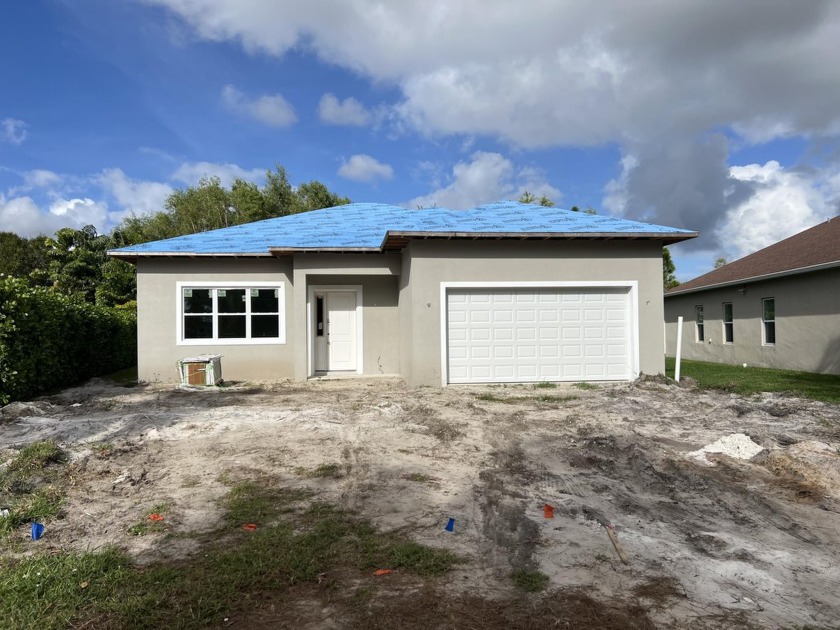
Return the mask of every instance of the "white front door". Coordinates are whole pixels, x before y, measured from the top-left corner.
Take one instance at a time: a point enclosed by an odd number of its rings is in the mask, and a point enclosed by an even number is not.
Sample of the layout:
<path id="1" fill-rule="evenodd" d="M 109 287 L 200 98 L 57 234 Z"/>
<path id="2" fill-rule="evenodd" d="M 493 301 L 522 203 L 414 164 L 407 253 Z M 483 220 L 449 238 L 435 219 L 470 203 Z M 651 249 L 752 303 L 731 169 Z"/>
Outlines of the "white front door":
<path id="1" fill-rule="evenodd" d="M 330 291 L 325 294 L 327 361 L 326 370 L 331 371 L 355 371 L 357 367 L 356 310 L 356 291 Z"/>

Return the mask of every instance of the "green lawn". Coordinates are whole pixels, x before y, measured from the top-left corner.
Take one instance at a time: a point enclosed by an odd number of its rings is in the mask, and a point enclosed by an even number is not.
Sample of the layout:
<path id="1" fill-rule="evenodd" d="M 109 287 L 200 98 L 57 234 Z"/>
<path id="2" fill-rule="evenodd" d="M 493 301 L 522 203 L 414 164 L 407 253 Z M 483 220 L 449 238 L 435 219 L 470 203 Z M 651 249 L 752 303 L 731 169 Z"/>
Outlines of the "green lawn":
<path id="1" fill-rule="evenodd" d="M 840 403 L 840 376 L 795 371 L 753 367 L 683 360 L 681 366 L 681 376 L 688 376 L 695 379 L 700 387 L 728 391 L 747 395 L 759 392 L 778 392 L 833 403 Z M 674 377 L 675 359 L 668 357 L 666 361 L 666 376 Z"/>

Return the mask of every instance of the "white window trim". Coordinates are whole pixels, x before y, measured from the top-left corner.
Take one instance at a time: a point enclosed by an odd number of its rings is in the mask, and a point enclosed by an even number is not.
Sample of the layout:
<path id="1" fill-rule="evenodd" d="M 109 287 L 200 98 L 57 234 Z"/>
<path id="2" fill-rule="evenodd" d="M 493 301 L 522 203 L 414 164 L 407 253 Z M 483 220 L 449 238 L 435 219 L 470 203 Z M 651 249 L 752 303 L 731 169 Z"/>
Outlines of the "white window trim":
<path id="1" fill-rule="evenodd" d="M 695 305 L 695 343 L 705 343 L 705 320 L 704 305 Z M 699 312 L 703 312 L 703 319 L 702 323 L 698 322 L 697 317 Z M 703 328 L 703 339 L 700 339 L 699 332 L 701 325 Z"/>
<path id="2" fill-rule="evenodd" d="M 775 325 L 776 321 L 775 316 L 775 297 L 770 297 L 761 299 L 762 305 L 761 315 L 762 329 L 761 333 L 762 337 L 762 346 L 771 347 L 775 347 L 776 343 L 768 343 L 766 340 L 766 324 L 772 321 L 775 330 Z M 767 320 L 764 318 L 765 312 L 765 302 L 771 299 L 774 303 L 774 320 Z"/>
<path id="3" fill-rule="evenodd" d="M 285 282 L 277 281 L 180 281 L 176 282 L 176 346 L 209 346 L 232 345 L 279 345 L 286 344 Z M 263 338 L 237 339 L 223 338 L 183 339 L 183 288 L 204 289 L 249 289 L 253 288 L 276 289 L 278 293 L 279 325 L 279 336 L 275 338 Z"/>
<path id="4" fill-rule="evenodd" d="M 440 320 L 441 376 L 442 386 L 448 386 L 447 319 L 447 293 L 449 289 L 477 289 L 490 288 L 507 289 L 534 288 L 538 289 L 553 288 L 601 288 L 628 289 L 630 298 L 630 334 L 629 343 L 631 355 L 630 376 L 629 380 L 634 380 L 640 376 L 639 331 L 638 281 L 532 281 L 510 282 L 468 282 L 440 282 Z"/>
<path id="5" fill-rule="evenodd" d="M 722 327 L 721 331 L 722 345 L 726 345 L 730 346 L 734 345 L 734 325 L 735 321 L 734 314 L 734 302 L 722 302 L 722 310 L 721 321 Z M 732 322 L 726 322 L 726 305 L 730 305 L 731 309 L 732 317 Z M 732 328 L 732 341 L 726 341 L 726 329 L 728 323 Z"/>
<path id="6" fill-rule="evenodd" d="M 356 344 L 357 348 L 356 367 L 356 374 L 364 374 L 364 340 L 363 335 L 364 331 L 363 312 L 363 285 L 309 285 L 307 292 L 306 317 L 307 363 L 307 378 L 315 376 L 314 353 L 314 347 L 315 341 L 313 333 L 314 325 L 314 305 L 316 293 L 343 292 L 356 292 Z"/>

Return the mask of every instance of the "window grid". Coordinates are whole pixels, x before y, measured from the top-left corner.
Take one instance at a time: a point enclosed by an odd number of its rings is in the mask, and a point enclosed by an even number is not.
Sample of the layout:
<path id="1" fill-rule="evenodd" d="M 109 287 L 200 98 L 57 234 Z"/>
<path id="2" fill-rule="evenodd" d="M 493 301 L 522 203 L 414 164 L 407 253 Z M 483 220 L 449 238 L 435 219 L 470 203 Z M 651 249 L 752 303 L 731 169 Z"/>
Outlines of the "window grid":
<path id="1" fill-rule="evenodd" d="M 251 284 L 246 285 L 233 283 L 229 285 L 179 284 L 179 344 L 228 344 L 285 343 L 283 285 L 279 283 Z M 196 300 L 196 305 L 187 300 Z"/>
<path id="2" fill-rule="evenodd" d="M 774 298 L 762 298 L 762 305 L 763 337 L 763 344 L 771 346 L 776 344 L 775 317 L 775 302 Z"/>
<path id="3" fill-rule="evenodd" d="M 699 306 L 695 306 L 695 334 L 696 342 L 704 342 L 704 309 L 702 305 L 697 305 Z"/>
<path id="4" fill-rule="evenodd" d="M 724 342 L 729 344 L 734 343 L 734 329 L 733 306 L 731 302 L 723 303 L 723 312 Z"/>

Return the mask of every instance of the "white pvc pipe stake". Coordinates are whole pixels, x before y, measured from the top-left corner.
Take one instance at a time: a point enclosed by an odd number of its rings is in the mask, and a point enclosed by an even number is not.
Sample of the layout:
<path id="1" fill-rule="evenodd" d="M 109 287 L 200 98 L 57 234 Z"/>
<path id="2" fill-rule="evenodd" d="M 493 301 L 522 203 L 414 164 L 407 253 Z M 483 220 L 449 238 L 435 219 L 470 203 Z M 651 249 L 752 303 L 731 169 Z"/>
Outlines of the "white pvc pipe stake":
<path id="1" fill-rule="evenodd" d="M 683 317 L 679 315 L 678 319 L 677 338 L 677 343 L 675 365 L 675 374 L 674 379 L 679 383 L 680 378 L 681 358 L 682 331 L 683 325 Z"/>

